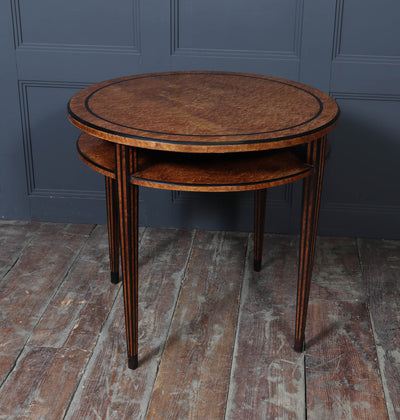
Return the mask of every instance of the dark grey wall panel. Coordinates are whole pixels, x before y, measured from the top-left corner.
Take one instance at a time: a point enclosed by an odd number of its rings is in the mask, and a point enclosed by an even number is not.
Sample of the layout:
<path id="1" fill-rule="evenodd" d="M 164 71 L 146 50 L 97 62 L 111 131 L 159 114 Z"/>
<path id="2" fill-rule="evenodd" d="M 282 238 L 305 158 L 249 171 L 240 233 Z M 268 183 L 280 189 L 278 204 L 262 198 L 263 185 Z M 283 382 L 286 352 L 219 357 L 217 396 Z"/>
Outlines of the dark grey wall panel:
<path id="1" fill-rule="evenodd" d="M 136 54 L 120 53 L 111 54 L 107 51 L 62 51 L 47 51 L 31 49 L 21 50 L 16 50 L 16 60 L 18 67 L 18 78 L 21 80 L 34 80 L 71 82 L 91 84 L 106 79 L 134 73 L 140 68 L 140 56 Z"/>
<path id="2" fill-rule="evenodd" d="M 83 81 L 92 82 L 138 70 L 141 60 L 140 29 L 140 14 L 138 0 L 118 0 L 118 8 L 114 3 L 93 1 L 85 2 L 77 1 L 61 3 L 48 0 L 34 2 L 13 0 L 11 4 L 13 9 L 13 34 L 16 52 L 18 75 L 20 79 L 31 80 Z"/>
<path id="3" fill-rule="evenodd" d="M 301 49 L 299 74 L 300 72 L 299 81 L 322 90 L 328 94 L 330 90 L 330 78 L 332 59 L 332 39 L 334 31 L 336 18 L 335 13 L 336 7 L 335 0 L 312 1 L 308 0 L 304 0 L 303 16 L 301 38 Z"/>
<path id="4" fill-rule="evenodd" d="M 100 178 L 91 170 L 81 163 L 75 149 L 75 143 L 80 131 L 70 124 L 66 116 L 66 106 L 69 98 L 82 87 L 46 82 L 20 82 L 21 100 L 24 104 L 23 116 L 26 165 L 29 169 L 28 173 L 30 189 L 29 194 L 41 191 L 42 195 L 46 191 L 51 195 L 60 191 L 75 191 L 79 185 L 79 190 L 91 192 L 96 191 L 102 192 L 104 188 Z"/>
<path id="5" fill-rule="evenodd" d="M 302 0 L 290 0 L 285 2 L 250 0 L 243 2 L 234 2 L 226 0 L 216 2 L 211 0 L 198 1 L 174 0 L 172 4 L 173 8 L 172 21 L 174 37 L 173 52 L 189 52 L 228 54 L 234 51 L 249 55 L 253 52 L 259 55 L 263 53 L 287 56 L 299 56 L 299 36 L 301 25 Z"/>
<path id="6" fill-rule="evenodd" d="M 368 235 L 375 236 L 398 237 L 400 229 L 400 195 L 399 191 L 400 169 L 400 138 L 393 135 L 393 133 L 400 133 L 400 97 L 366 94 L 336 94 L 335 97 L 342 111 L 341 120 L 337 128 L 330 137 L 331 157 L 326 168 L 324 191 L 321 212 L 321 224 L 322 232 L 339 234 L 366 235 L 366 220 L 370 220 L 368 228 Z"/>
<path id="7" fill-rule="evenodd" d="M 400 138 L 393 137 L 393 133 L 400 133 L 400 96 L 392 97 L 373 95 L 349 95 L 335 95 L 342 112 L 341 120 L 337 129 L 330 137 L 331 151 L 332 149 L 331 160 L 327 168 L 327 190 L 325 196 L 327 203 L 332 203 L 359 206 L 374 206 L 378 203 L 395 206 L 400 210 L 400 194 L 392 194 L 399 187 L 400 173 Z"/>
<path id="8" fill-rule="evenodd" d="M 400 27 L 393 16 L 400 16 L 400 3 L 390 0 L 379 2 L 372 0 L 364 1 L 360 10 L 359 4 L 337 0 L 336 17 L 336 25 L 333 37 L 333 54 L 331 84 L 331 92 L 345 92 L 385 94 L 400 94 L 400 42 Z"/>
<path id="9" fill-rule="evenodd" d="M 400 30 L 393 16 L 400 16 L 400 3 L 388 0 L 378 3 L 372 0 L 363 1 L 361 10 L 358 4 L 337 0 L 333 41 L 330 93 L 336 98 L 342 109 L 342 115 L 338 128 L 332 135 L 332 158 L 327 168 L 327 178 L 321 217 L 321 231 L 328 233 L 385 237 L 400 237 L 400 172 L 398 163 L 400 156 L 400 127 L 399 123 L 400 107 L 400 46 L 398 42 Z"/>
<path id="10" fill-rule="evenodd" d="M 50 0 L 27 1 L 14 1 L 14 17 L 18 31 L 16 39 L 19 48 L 40 47 L 44 48 L 67 49 L 87 47 L 96 48 L 139 50 L 139 36 L 140 32 L 138 2 L 130 0 L 119 0 L 117 5 L 113 2 L 70 0 L 66 2 L 57 2 Z"/>
<path id="11" fill-rule="evenodd" d="M 371 93 L 376 94 L 383 94 L 388 95 L 400 93 L 400 60 L 394 60 L 390 62 L 384 59 L 377 59 L 369 61 L 354 59 L 337 59 L 332 64 L 331 88 L 333 92 Z"/>
<path id="12" fill-rule="evenodd" d="M 45 221 L 65 223 L 86 223 L 105 224 L 106 220 L 105 199 L 98 197 L 100 196 L 91 197 L 90 194 L 83 194 L 79 197 L 77 193 L 71 196 L 68 193 L 55 195 L 56 196 L 46 194 L 42 196 L 40 193 L 30 196 L 30 219 L 37 221 Z"/>
<path id="13" fill-rule="evenodd" d="M 103 177 L 85 167 L 75 154 L 75 142 L 79 131 L 68 122 L 65 109 L 68 99 L 79 89 L 91 83 L 118 76 L 155 71 L 207 69 L 257 73 L 297 80 L 331 93 L 342 107 L 342 119 L 337 129 L 331 136 L 332 153 L 327 169 L 319 232 L 327 234 L 400 237 L 399 167 L 400 135 L 399 119 L 400 77 L 400 29 L 394 16 L 400 16 L 400 3 L 392 0 L 353 2 L 341 0 L 224 0 L 220 1 L 168 0 L 143 1 L 139 0 L 97 0 L 58 2 L 47 0 L 11 0 L 0 4 L 0 52 L 2 57 L 1 76 L 2 153 L 0 157 L 0 217 L 81 222 L 105 222 Z M 252 230 L 252 194 L 179 194 L 142 188 L 140 194 L 140 223 L 150 225 Z M 270 191 L 267 210 L 267 229 L 280 232 L 297 232 L 301 197 L 301 181 L 289 187 L 281 187 Z"/>
<path id="14" fill-rule="evenodd" d="M 0 73 L 0 88 L 2 93 L 0 97 L 0 143 L 1 147 L 0 156 L 0 218 L 7 218 L 28 219 L 30 215 L 27 194 L 24 161 L 23 145 L 21 141 L 22 129 L 21 131 L 18 95 L 18 89 L 14 51 L 14 44 L 12 34 L 13 30 L 11 9 L 6 2 L 0 2 L 0 54 L 1 58 Z"/>
<path id="15" fill-rule="evenodd" d="M 283 2 L 252 0 L 248 2 L 231 2 L 193 1 L 171 0 L 171 21 L 170 25 L 171 35 L 171 62 L 174 68 L 185 69 L 206 69 L 227 70 L 258 73 L 298 80 L 300 59 L 303 0 L 291 0 Z"/>
<path id="16" fill-rule="evenodd" d="M 149 224 L 157 220 L 158 226 L 169 226 L 172 220 L 173 226 L 185 228 L 198 227 L 209 229 L 232 229 L 250 232 L 253 228 L 253 192 L 227 193 L 199 193 L 185 192 L 161 193 L 165 196 L 161 213 L 160 206 L 152 202 L 151 189 L 142 189 L 141 218 L 142 223 Z M 267 210 L 267 229 L 276 232 L 293 232 L 298 226 L 299 212 L 293 210 L 293 185 L 271 188 L 268 193 Z"/>
<path id="17" fill-rule="evenodd" d="M 382 0 L 378 2 L 373 0 L 367 0 L 362 2 L 362 11 L 360 8 L 360 3 L 348 1 L 338 0 L 338 21 L 339 29 L 337 34 L 338 38 L 336 42 L 336 56 L 353 56 L 375 57 L 379 56 L 384 57 L 400 57 L 400 42 L 390 42 L 390 40 L 400 40 L 400 26 L 395 18 L 398 6 L 394 0 Z"/>
<path id="18" fill-rule="evenodd" d="M 76 151 L 75 143 L 80 132 L 68 122 L 66 115 L 66 105 L 70 97 L 84 86 L 67 83 L 21 81 L 19 85 L 26 175 L 27 193 L 32 219 L 39 220 L 66 221 L 73 219 L 89 222 L 90 220 L 104 223 L 105 219 L 104 204 L 104 184 L 103 177 L 99 176 L 80 161 Z M 88 208 L 92 209 L 88 218 Z"/>

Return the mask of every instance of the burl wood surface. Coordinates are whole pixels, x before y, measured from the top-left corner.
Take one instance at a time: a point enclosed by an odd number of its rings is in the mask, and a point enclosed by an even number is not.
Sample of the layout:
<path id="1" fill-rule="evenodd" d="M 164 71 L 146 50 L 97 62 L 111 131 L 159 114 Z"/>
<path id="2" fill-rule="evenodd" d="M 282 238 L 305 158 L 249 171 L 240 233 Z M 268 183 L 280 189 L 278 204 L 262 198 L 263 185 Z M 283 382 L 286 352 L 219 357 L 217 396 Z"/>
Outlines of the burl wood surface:
<path id="1" fill-rule="evenodd" d="M 126 351 L 122 288 L 110 282 L 106 226 L 74 225 L 0 221 L 0 419 L 85 419 L 239 419 L 396 419 L 400 417 L 399 366 L 400 343 L 398 339 L 400 303 L 399 277 L 400 241 L 341 238 L 319 238 L 317 242 L 305 351 L 302 355 L 292 350 L 292 333 L 295 310 L 298 236 L 264 235 L 263 267 L 259 273 L 253 270 L 253 234 L 146 228 L 139 231 L 140 260 L 139 309 L 140 364 L 135 372 L 126 368 Z"/>
<path id="2" fill-rule="evenodd" d="M 313 170 L 312 166 L 304 163 L 292 151 L 284 149 L 236 154 L 209 155 L 151 151 L 143 149 L 138 151 L 138 170 L 132 174 L 131 183 L 136 185 L 161 189 L 185 191 L 243 191 L 266 188 L 285 184 L 309 176 Z M 84 133 L 78 140 L 77 147 L 79 155 L 85 164 L 107 177 L 115 179 L 115 149 L 114 144 Z"/>
<path id="3" fill-rule="evenodd" d="M 319 90 L 294 82 L 266 76 L 225 72 L 174 72 L 144 74 L 109 80 L 91 86 L 77 93 L 69 103 L 69 116 L 72 123 L 85 132 L 113 142 L 144 148 L 184 152 L 212 153 L 262 150 L 304 143 L 320 137 L 333 129 L 339 114 L 338 107 L 333 99 Z"/>

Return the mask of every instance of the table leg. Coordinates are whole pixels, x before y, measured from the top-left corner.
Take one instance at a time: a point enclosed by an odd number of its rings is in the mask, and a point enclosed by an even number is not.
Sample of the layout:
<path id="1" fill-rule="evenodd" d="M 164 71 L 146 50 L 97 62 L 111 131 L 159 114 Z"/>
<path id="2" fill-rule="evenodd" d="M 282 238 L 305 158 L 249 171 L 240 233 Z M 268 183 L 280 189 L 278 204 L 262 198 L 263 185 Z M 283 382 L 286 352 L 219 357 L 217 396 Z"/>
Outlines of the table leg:
<path id="1" fill-rule="evenodd" d="M 119 282 L 119 248 L 120 244 L 119 231 L 118 204 L 118 194 L 116 181 L 109 177 L 105 177 L 106 193 L 107 218 L 109 249 L 109 253 L 111 277 L 111 282 L 115 284 Z"/>
<path id="2" fill-rule="evenodd" d="M 314 174 L 303 181 L 303 195 L 302 214 L 300 244 L 298 277 L 297 296 L 296 324 L 295 331 L 295 350 L 300 352 L 304 350 L 304 339 L 307 311 L 314 257 L 318 219 L 319 213 L 325 157 L 326 141 L 326 136 L 306 145 L 306 162 L 315 167 Z"/>
<path id="3" fill-rule="evenodd" d="M 263 245 L 264 232 L 265 220 L 265 211 L 266 203 L 267 189 L 260 190 L 256 190 L 254 196 L 254 208 L 255 212 L 254 217 L 254 270 L 258 272 L 261 270 L 262 259 Z"/>
<path id="4" fill-rule="evenodd" d="M 135 369 L 138 365 L 138 187 L 130 183 L 131 174 L 136 170 L 137 164 L 137 160 L 136 149 L 124 145 L 116 144 L 116 167 L 120 231 L 122 272 L 126 329 L 128 362 L 128 368 Z"/>

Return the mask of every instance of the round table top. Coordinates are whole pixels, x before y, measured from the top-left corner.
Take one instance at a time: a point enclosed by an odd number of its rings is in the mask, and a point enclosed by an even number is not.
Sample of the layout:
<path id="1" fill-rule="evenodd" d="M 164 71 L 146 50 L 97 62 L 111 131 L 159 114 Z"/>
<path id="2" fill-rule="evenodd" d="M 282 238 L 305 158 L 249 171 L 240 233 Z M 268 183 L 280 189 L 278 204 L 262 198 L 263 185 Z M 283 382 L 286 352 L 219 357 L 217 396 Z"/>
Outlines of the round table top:
<path id="1" fill-rule="evenodd" d="M 198 71 L 141 74 L 114 79 L 95 84 L 77 93 L 70 101 L 68 107 L 69 117 L 72 123 L 85 132 L 110 141 L 142 148 L 186 152 L 210 153 L 251 151 L 285 147 L 308 142 L 325 135 L 335 127 L 339 114 L 338 106 L 330 96 L 314 88 L 295 82 L 266 76 L 241 73 Z"/>

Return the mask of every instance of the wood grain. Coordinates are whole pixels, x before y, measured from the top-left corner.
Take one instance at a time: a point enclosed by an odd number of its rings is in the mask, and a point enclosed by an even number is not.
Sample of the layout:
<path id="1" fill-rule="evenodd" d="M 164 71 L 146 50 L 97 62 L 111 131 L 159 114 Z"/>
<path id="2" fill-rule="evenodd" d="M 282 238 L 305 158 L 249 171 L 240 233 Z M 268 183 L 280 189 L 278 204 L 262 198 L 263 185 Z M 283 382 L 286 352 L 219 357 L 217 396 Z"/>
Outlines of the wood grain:
<path id="1" fill-rule="evenodd" d="M 81 376 L 90 355 L 89 351 L 73 348 L 64 348 L 60 349 L 43 347 L 39 348 L 28 347 L 21 356 L 18 364 L 1 390 L 0 397 L 0 418 L 19 419 L 59 419 L 63 417 L 68 407 L 69 401 Z"/>
<path id="2" fill-rule="evenodd" d="M 306 355 L 307 414 L 309 419 L 333 418 L 338 419 L 368 419 L 375 420 L 388 418 L 386 409 L 384 393 L 380 376 L 373 336 L 371 330 L 369 315 L 366 305 L 352 302 L 338 302 L 321 300 L 310 303 L 307 333 L 308 339 Z"/>
<path id="3" fill-rule="evenodd" d="M 400 418 L 400 300 L 400 241 L 394 241 L 359 239 L 360 258 L 369 298 L 368 303 L 381 373 L 383 386 L 385 391 L 388 411 L 391 419 Z"/>
<path id="4" fill-rule="evenodd" d="M 120 242 L 119 227 L 118 204 L 118 197 L 116 181 L 115 179 L 109 177 L 105 177 L 107 223 L 108 233 L 109 252 L 110 274 L 111 282 L 115 284 L 120 281 L 119 271 L 120 267 Z"/>
<path id="5" fill-rule="evenodd" d="M 137 186 L 131 185 L 130 180 L 132 171 L 136 171 L 137 167 L 137 151 L 122 145 L 117 144 L 115 150 L 116 172 L 116 179 L 118 199 L 118 209 L 119 231 L 121 250 L 121 261 L 125 315 L 127 352 L 128 360 L 128 368 L 135 369 L 138 365 L 138 253 L 138 203 L 139 199 Z"/>
<path id="6" fill-rule="evenodd" d="M 213 191 L 217 192 L 236 191 L 245 191 L 266 188 L 281 185 L 310 176 L 313 170 L 311 166 L 304 163 L 288 150 L 271 151 L 242 154 L 227 154 L 215 156 L 209 156 L 178 153 L 174 154 L 170 153 L 160 156 L 159 160 L 132 175 L 132 183 L 142 186 L 163 189 L 185 191 Z"/>
<path id="7" fill-rule="evenodd" d="M 209 72 L 201 71 L 142 74 L 105 81 L 86 88 L 74 95 L 68 106 L 69 117 L 72 123 L 84 132 L 109 141 L 141 148 L 184 152 L 207 153 L 219 153 L 264 150 L 291 146 L 315 140 L 333 129 L 339 116 L 338 108 L 334 100 L 326 94 L 314 88 L 291 81 L 258 75 L 224 72 Z"/>
<path id="8" fill-rule="evenodd" d="M 188 267 L 171 326 L 163 358 L 154 387 L 148 410 L 148 419 L 159 419 L 161 413 L 164 418 L 181 418 L 220 419 L 224 418 L 225 404 L 228 392 L 230 372 L 235 335 L 240 290 L 243 271 L 243 262 L 248 239 L 246 234 L 230 233 L 225 235 L 220 232 L 197 232 L 194 243 L 190 263 Z"/>
<path id="9" fill-rule="evenodd" d="M 146 229 L 140 244 L 139 322 L 139 333 L 141 348 L 139 368 L 134 371 L 126 369 L 126 347 L 124 333 L 125 332 L 122 295 L 118 299 L 117 304 L 112 311 L 95 350 L 84 379 L 81 383 L 71 404 L 67 419 L 97 418 L 125 418 L 144 419 L 170 324 L 191 249 L 193 231 Z"/>
<path id="10" fill-rule="evenodd" d="M 328 413 L 335 418 L 364 418 L 368 419 L 386 418 L 387 414 L 374 340 L 371 328 L 368 306 L 368 292 L 360 265 L 356 240 L 348 238 L 319 238 L 317 244 L 313 283 L 311 294 L 311 305 L 307 331 L 306 354 L 308 409 L 308 417 L 314 419 L 324 418 Z"/>
<path id="11" fill-rule="evenodd" d="M 0 221 L 7 228 L 0 255 L 13 257 L 0 286 L 0 367 L 7 367 L 0 381 L 0 419 L 135 418 L 180 418 L 197 418 L 251 418 L 318 419 L 395 419 L 399 417 L 399 285 L 400 241 L 392 241 L 343 238 L 318 238 L 316 250 L 314 277 L 311 291 L 305 356 L 292 352 L 289 345 L 293 332 L 298 237 L 283 235 L 264 235 L 263 269 L 259 273 L 253 272 L 253 237 L 246 234 L 159 229 L 141 229 L 139 303 L 140 367 L 134 372 L 125 368 L 126 352 L 122 293 L 121 286 L 109 283 L 106 228 L 89 226 Z M 240 303 L 234 298 L 237 277 L 243 277 Z M 237 326 L 230 320 L 237 309 Z M 198 294 L 190 294 L 192 283 Z"/>
<path id="12" fill-rule="evenodd" d="M 107 141 L 97 138 L 86 133 L 82 133 L 79 137 L 76 144 L 78 155 L 87 166 L 100 173 L 106 176 L 114 179 L 116 178 L 115 145 Z"/>
<path id="13" fill-rule="evenodd" d="M 35 223 L 19 221 L 0 221 L 0 283 L 5 275 L 16 262 L 22 253 L 24 248 L 29 242 L 34 235 L 35 231 L 40 227 L 40 223 Z"/>
<path id="14" fill-rule="evenodd" d="M 261 271 L 262 262 L 262 258 L 265 221 L 267 190 L 263 189 L 264 190 L 256 190 L 254 193 L 254 252 L 253 250 L 254 258 L 254 271 Z"/>
<path id="15" fill-rule="evenodd" d="M 227 402 L 226 418 L 239 419 L 303 419 L 305 414 L 305 395 L 304 356 L 293 351 L 292 345 L 294 329 L 297 267 L 296 260 L 297 240 L 289 240 L 285 237 L 265 235 L 266 244 L 263 254 L 264 265 L 260 273 L 252 271 L 252 247 L 250 246 L 246 261 L 246 266 L 242 293 L 237 335 L 235 347 L 235 356 L 232 367 L 230 392 Z"/>
<path id="16" fill-rule="evenodd" d="M 82 247 L 87 239 L 87 234 L 93 227 L 81 225 L 80 229 L 74 226 L 75 233 L 70 233 L 70 225 L 58 224 L 41 224 L 29 243 L 25 246 L 12 270 L 5 277 L 0 287 L 0 317 L 1 321 L 0 372 L 0 384 L 12 368 L 15 360 L 25 345 L 53 296 L 55 291 L 59 288 Z"/>
<path id="17" fill-rule="evenodd" d="M 106 229 L 104 226 L 98 226 L 80 251 L 80 257 L 71 268 L 66 279 L 54 295 L 43 313 L 32 334 L 27 344 L 33 347 L 39 347 L 43 346 L 59 348 L 64 347 L 74 347 L 89 351 L 94 347 L 99 333 L 114 302 L 118 288 L 109 283 L 108 248 Z"/>
<path id="18" fill-rule="evenodd" d="M 303 183 L 302 216 L 301 222 L 298 275 L 296 316 L 296 324 L 294 346 L 295 350 L 300 352 L 304 350 L 305 329 L 314 259 L 319 212 L 324 170 L 326 145 L 326 136 L 316 141 L 307 144 L 305 148 L 306 154 L 306 162 L 315 168 L 313 176 L 306 178 Z"/>
<path id="19" fill-rule="evenodd" d="M 313 279 L 311 287 L 311 298 L 339 301 L 353 301 L 366 302 L 366 287 L 360 267 L 360 263 L 358 253 L 357 241 L 353 238 L 329 237 L 318 237 L 317 242 L 314 262 Z"/>
<path id="20" fill-rule="evenodd" d="M 212 155 L 149 151 L 142 149 L 137 151 L 138 157 L 138 171 L 132 174 L 131 182 L 136 185 L 153 188 L 183 191 L 239 191 L 256 190 L 281 185 L 310 176 L 313 170 L 312 166 L 305 164 L 290 150 L 280 150 L 252 153 Z M 94 137 L 85 133 L 80 136 L 77 145 L 79 155 L 83 162 L 93 169 L 109 178 L 115 178 L 115 149 L 112 143 Z"/>

